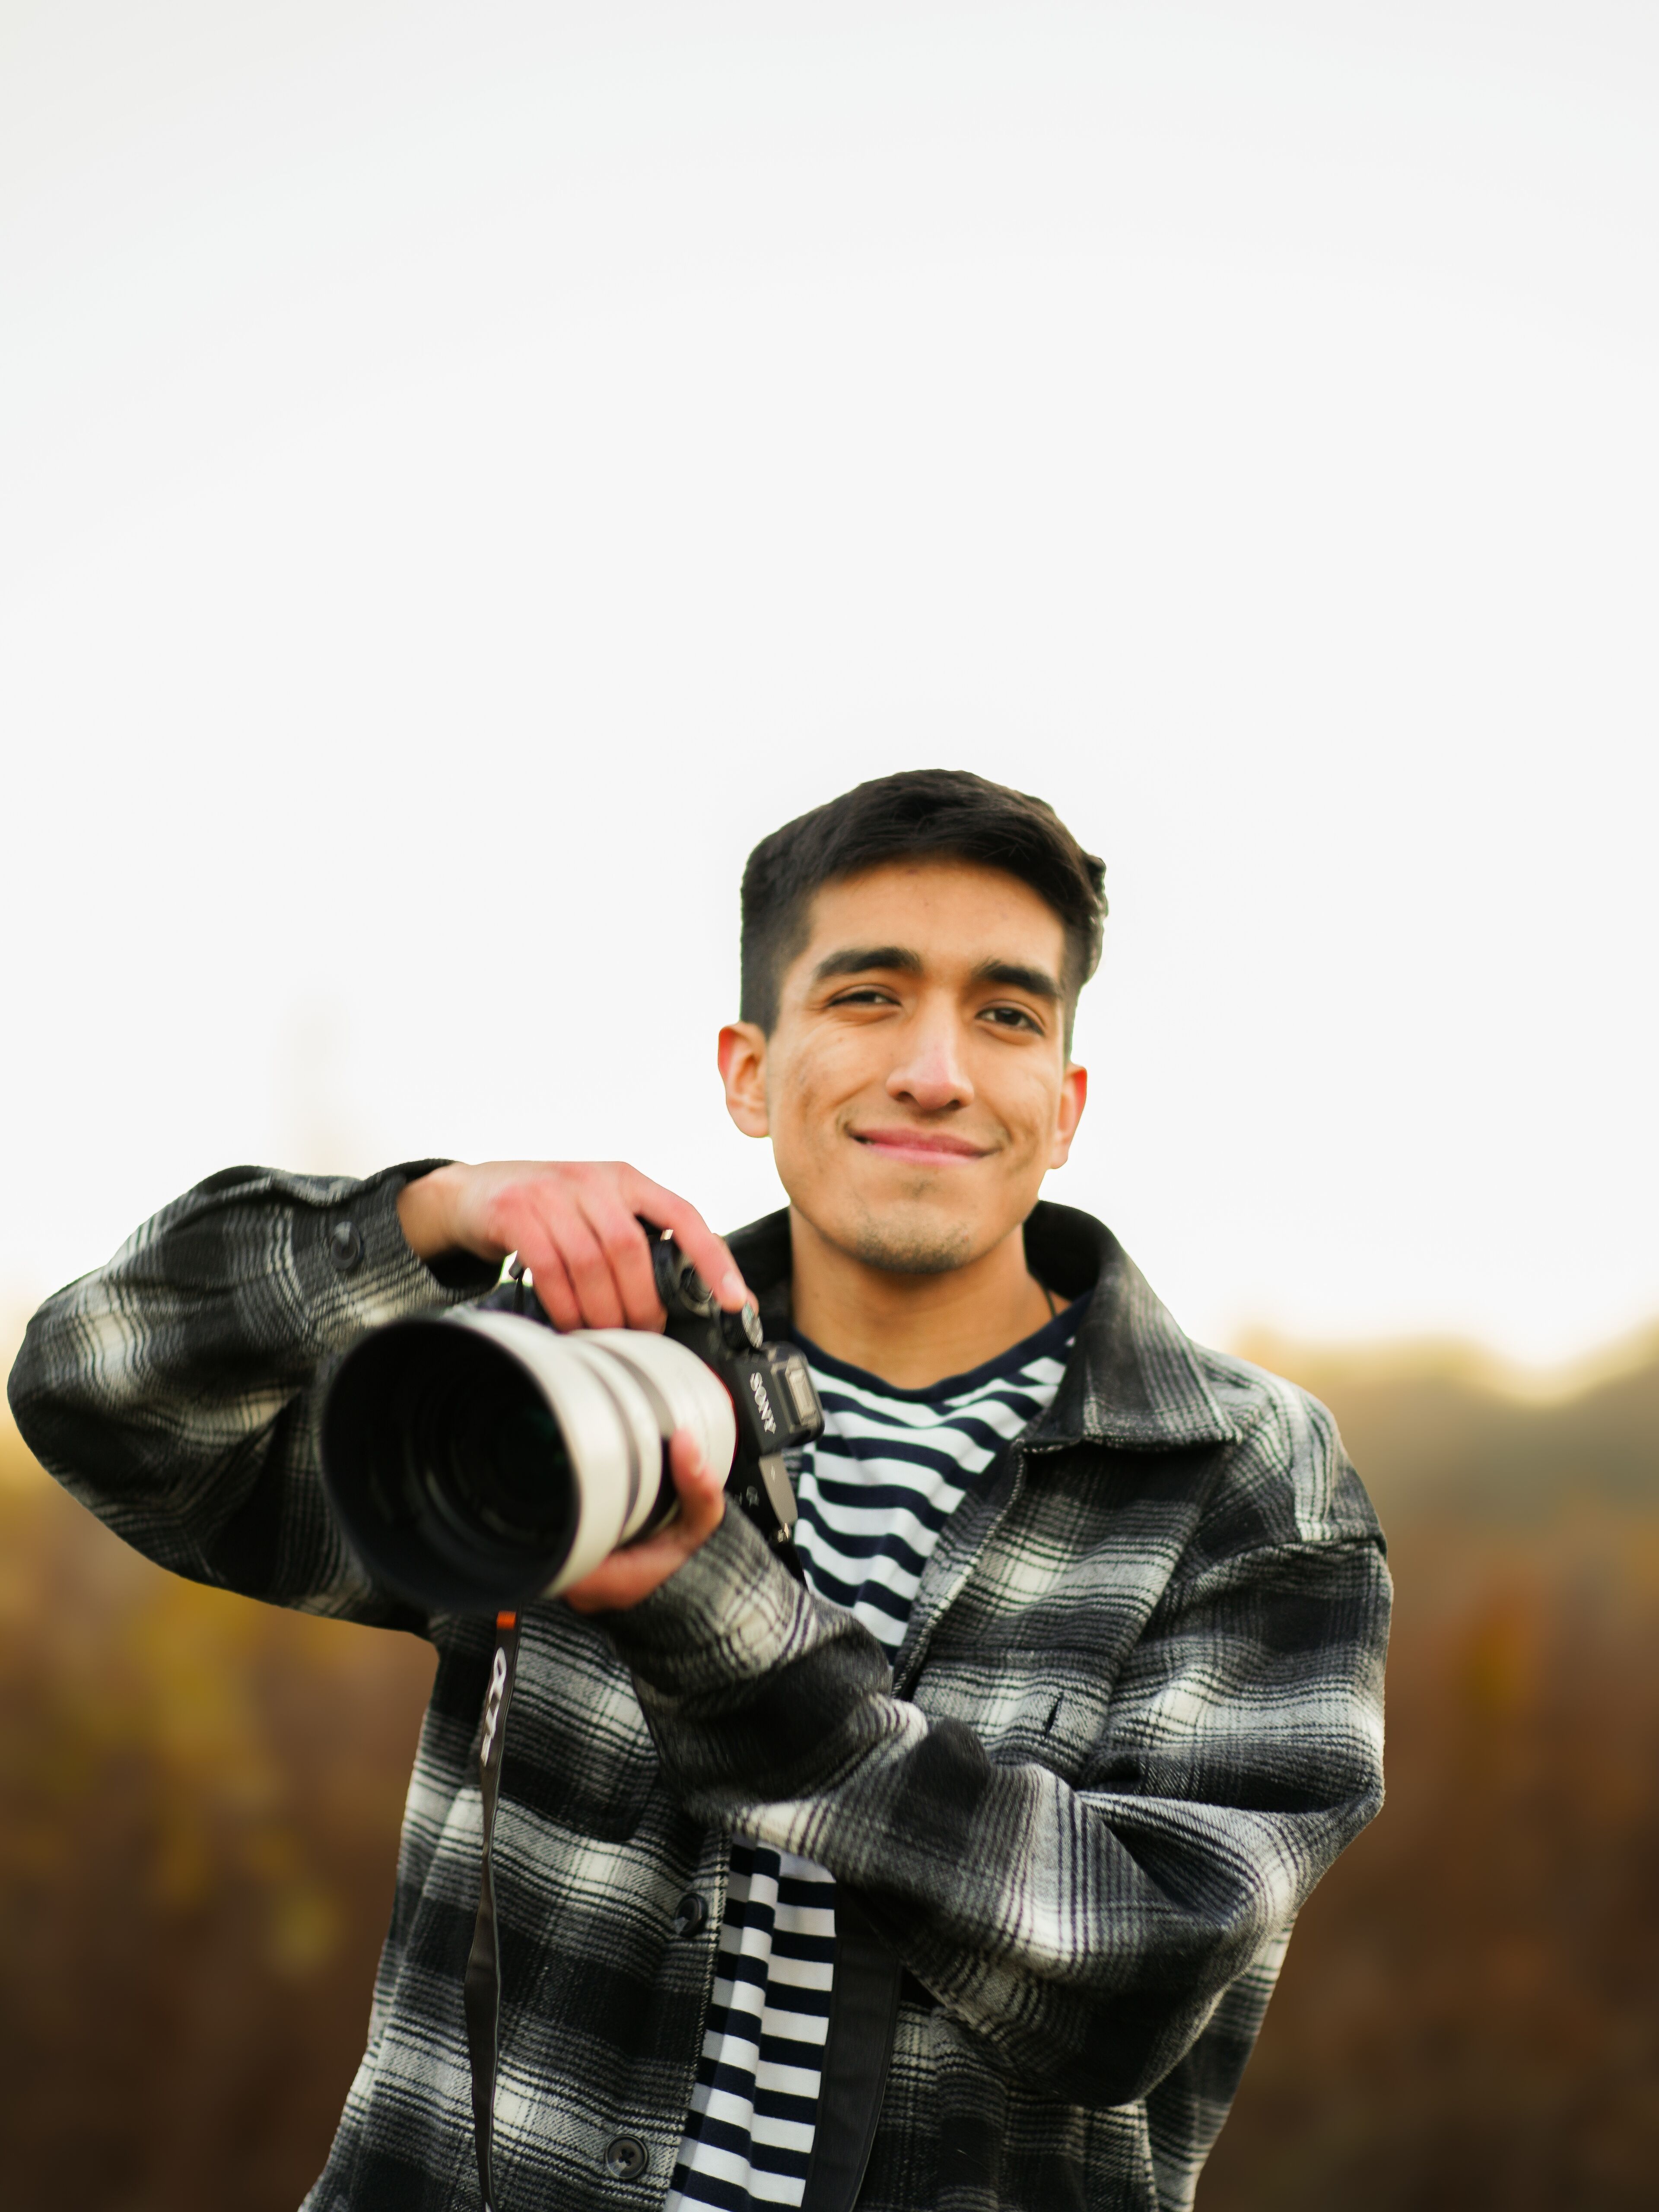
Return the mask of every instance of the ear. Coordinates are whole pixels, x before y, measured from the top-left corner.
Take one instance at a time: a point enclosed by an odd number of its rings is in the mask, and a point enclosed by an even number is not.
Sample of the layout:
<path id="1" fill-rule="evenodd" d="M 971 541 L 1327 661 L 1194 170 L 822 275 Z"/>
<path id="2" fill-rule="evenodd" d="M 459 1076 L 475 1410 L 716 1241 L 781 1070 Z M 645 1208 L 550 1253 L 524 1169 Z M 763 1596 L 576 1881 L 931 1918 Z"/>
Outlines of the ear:
<path id="1" fill-rule="evenodd" d="M 1056 1130 L 1049 1166 L 1056 1169 L 1065 1164 L 1086 1102 L 1088 1079 L 1086 1068 L 1069 1064 L 1063 1073 L 1057 1113 Z"/>
<path id="2" fill-rule="evenodd" d="M 756 1024 L 742 1021 L 723 1026 L 718 1036 L 718 1061 L 725 1089 L 727 1110 L 734 1124 L 744 1135 L 765 1139 L 769 1133 L 765 1077 L 767 1037 Z"/>

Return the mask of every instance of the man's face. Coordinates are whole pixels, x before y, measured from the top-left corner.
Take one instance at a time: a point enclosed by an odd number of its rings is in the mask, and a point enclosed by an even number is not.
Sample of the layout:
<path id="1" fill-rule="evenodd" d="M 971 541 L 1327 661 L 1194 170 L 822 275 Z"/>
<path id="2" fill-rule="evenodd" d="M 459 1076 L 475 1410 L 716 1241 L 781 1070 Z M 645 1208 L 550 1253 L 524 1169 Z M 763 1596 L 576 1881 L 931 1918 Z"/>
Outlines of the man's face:
<path id="1" fill-rule="evenodd" d="M 824 887 L 811 903 L 808 943 L 782 977 L 778 1018 L 769 1039 L 748 1023 L 722 1031 L 720 1057 L 732 1117 L 748 1134 L 771 1136 L 779 1175 L 794 1207 L 830 1244 L 886 1270 L 939 1273 L 978 1259 L 1025 1219 L 1048 1169 L 1063 1164 L 1083 1106 L 1087 1077 L 1065 1060 L 1061 921 L 1034 890 L 1002 872 L 962 861 L 890 864 Z"/>

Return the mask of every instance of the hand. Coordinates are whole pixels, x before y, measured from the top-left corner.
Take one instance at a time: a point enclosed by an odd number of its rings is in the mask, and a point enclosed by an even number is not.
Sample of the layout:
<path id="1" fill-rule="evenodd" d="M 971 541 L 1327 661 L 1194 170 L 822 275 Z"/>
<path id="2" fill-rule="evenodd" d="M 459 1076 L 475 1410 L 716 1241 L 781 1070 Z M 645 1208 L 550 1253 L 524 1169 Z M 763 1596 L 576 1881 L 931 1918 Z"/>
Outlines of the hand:
<path id="1" fill-rule="evenodd" d="M 423 1260 L 460 1249 L 496 1261 L 515 1250 L 532 1276 L 540 1302 L 556 1329 L 624 1327 L 661 1331 L 666 1317 L 657 1293 L 647 1239 L 636 1215 L 670 1231 L 725 1310 L 737 1311 L 750 1295 L 726 1246 L 690 1205 L 623 1163 L 497 1162 L 477 1165 L 454 1163 L 405 1185 L 397 1200 L 400 1224 L 411 1249 Z"/>
<path id="2" fill-rule="evenodd" d="M 691 1432 L 682 1429 L 670 1441 L 670 1468 L 679 1503 L 679 1514 L 656 1534 L 614 1552 L 592 1572 L 563 1593 L 566 1601 L 580 1613 L 629 1609 L 662 1585 L 708 1539 L 722 1520 L 726 1502 L 722 1477 L 713 1470 Z"/>

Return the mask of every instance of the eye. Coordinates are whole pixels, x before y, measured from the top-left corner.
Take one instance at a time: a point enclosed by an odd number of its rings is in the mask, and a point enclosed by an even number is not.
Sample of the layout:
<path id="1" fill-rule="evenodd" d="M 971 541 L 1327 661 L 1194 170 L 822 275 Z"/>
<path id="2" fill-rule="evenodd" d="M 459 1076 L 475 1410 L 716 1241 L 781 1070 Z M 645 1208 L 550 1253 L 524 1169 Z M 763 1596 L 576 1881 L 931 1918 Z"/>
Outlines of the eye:
<path id="1" fill-rule="evenodd" d="M 1017 1006 L 998 1004 L 982 1009 L 980 1018 L 995 1025 L 1041 1036 L 1044 1033 L 1042 1023 L 1026 1009 Z"/>
<path id="2" fill-rule="evenodd" d="M 827 1003 L 832 1006 L 878 1006 L 897 1004 L 896 999 L 890 991 L 875 985 L 866 985 L 854 988 L 838 994 Z"/>

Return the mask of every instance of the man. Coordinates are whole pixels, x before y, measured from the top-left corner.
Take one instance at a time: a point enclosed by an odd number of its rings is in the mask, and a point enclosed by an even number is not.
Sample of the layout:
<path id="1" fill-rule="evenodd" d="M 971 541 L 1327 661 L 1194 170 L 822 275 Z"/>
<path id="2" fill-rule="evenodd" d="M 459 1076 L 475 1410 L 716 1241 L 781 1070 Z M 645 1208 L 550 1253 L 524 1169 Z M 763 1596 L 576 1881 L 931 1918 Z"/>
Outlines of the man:
<path id="1" fill-rule="evenodd" d="M 625 1165 L 417 1164 L 359 1183 L 233 1169 L 200 1185 L 36 1316 L 10 1384 L 20 1426 L 44 1462 L 122 1534 L 174 1570 L 267 1599 L 426 1632 L 439 1650 L 365 2056 L 328 2166 L 308 2202 L 319 2212 L 477 2204 L 462 1987 L 478 1893 L 480 1718 L 493 1652 L 489 1623 L 412 1615 L 353 1565 L 319 1486 L 314 1388 L 321 1364 L 370 1324 L 478 1294 L 516 1249 L 557 1327 L 661 1326 L 641 1218 L 671 1229 L 729 1309 L 754 1293 L 769 1330 L 804 1345 L 826 1405 L 827 1433 L 799 1466 L 798 1579 L 682 1434 L 672 1447 L 678 1519 L 524 1617 L 492 1863 L 501 1944 L 501 2058 L 493 2094 L 495 2212 L 533 2207 L 1122 2208 L 1184 2207 L 1238 2081 L 1301 1901 L 1381 1802 L 1381 1691 L 1389 1589 L 1378 1528 L 1325 1412 L 1290 1385 L 1188 1342 L 1105 1229 L 1037 1195 L 1078 1130 L 1087 1080 L 1068 1055 L 1076 996 L 1099 957 L 1102 872 L 1043 804 L 966 775 L 928 771 L 866 784 L 766 839 L 744 873 L 741 1019 L 720 1031 L 720 1061 L 732 1120 L 772 1144 L 790 1208 L 722 1243 L 687 1203 Z"/>

